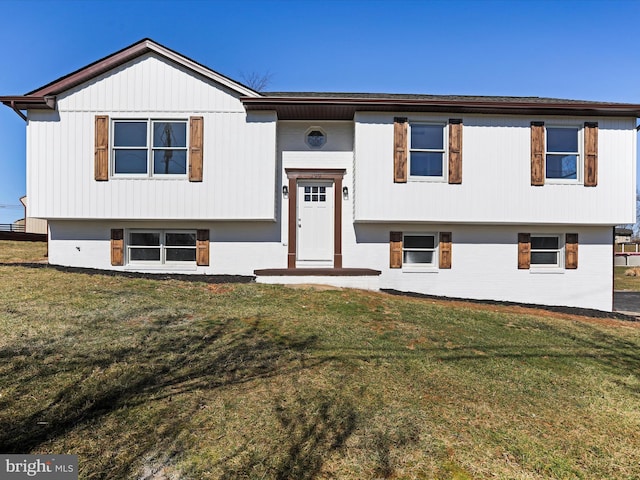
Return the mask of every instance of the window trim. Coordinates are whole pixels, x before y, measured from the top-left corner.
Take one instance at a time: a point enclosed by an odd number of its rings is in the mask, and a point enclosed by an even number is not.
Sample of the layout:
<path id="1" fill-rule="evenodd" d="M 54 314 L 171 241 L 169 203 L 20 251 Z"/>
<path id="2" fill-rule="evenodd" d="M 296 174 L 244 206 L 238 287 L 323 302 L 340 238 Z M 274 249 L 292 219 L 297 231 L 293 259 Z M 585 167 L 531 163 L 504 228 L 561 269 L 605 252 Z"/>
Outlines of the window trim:
<path id="1" fill-rule="evenodd" d="M 407 179 L 411 181 L 426 182 L 448 182 L 449 170 L 449 124 L 447 121 L 429 120 L 416 120 L 408 119 L 407 142 Z M 414 125 L 421 125 L 438 126 L 442 127 L 442 131 L 443 149 L 427 149 L 413 148 L 411 141 L 411 133 Z M 442 176 L 415 175 L 411 174 L 412 152 L 442 153 Z"/>
<path id="2" fill-rule="evenodd" d="M 135 229 L 127 229 L 125 233 L 125 266 L 162 267 L 197 267 L 197 258 L 198 238 L 197 229 Z M 158 248 L 160 251 L 160 260 L 131 260 L 131 249 L 137 247 L 146 248 L 142 245 L 132 245 L 130 237 L 131 233 L 159 233 L 159 247 L 152 246 L 147 248 Z M 193 246 L 166 246 L 166 235 L 172 233 L 193 234 L 195 238 L 195 242 Z M 167 248 L 193 249 L 194 253 L 194 261 L 166 261 L 166 252 Z"/>
<path id="3" fill-rule="evenodd" d="M 401 252 L 402 270 L 404 272 L 437 272 L 439 268 L 439 258 L 440 240 L 439 232 L 420 232 L 410 231 L 406 232 L 402 231 L 402 248 Z M 433 237 L 434 244 L 434 248 L 432 249 L 405 248 L 405 236 L 420 236 L 425 237 L 429 236 Z M 405 263 L 404 256 L 406 250 L 413 251 L 432 251 L 433 253 L 431 263 Z"/>
<path id="4" fill-rule="evenodd" d="M 565 268 L 565 234 L 551 233 L 530 233 L 530 253 L 529 270 L 532 272 L 563 272 Z M 554 264 L 535 264 L 531 262 L 531 258 L 534 252 L 550 252 L 552 251 L 557 253 L 557 262 Z M 533 242 L 534 237 L 555 238 L 558 240 L 558 248 L 553 250 L 547 249 L 534 249 Z"/>
<path id="5" fill-rule="evenodd" d="M 113 133 L 109 139 L 109 171 L 113 179 L 131 178 L 142 179 L 189 179 L 190 147 L 190 123 L 189 118 L 171 118 L 133 117 L 131 118 L 114 118 L 110 119 L 110 128 Z M 166 150 L 169 148 L 153 146 L 153 127 L 156 122 L 179 123 L 185 123 L 185 147 L 170 147 L 171 150 L 185 152 L 185 173 L 175 174 L 165 174 L 161 173 L 157 174 L 154 171 L 154 152 L 158 150 Z M 146 122 L 146 147 L 119 147 L 115 145 L 115 127 L 116 123 L 134 123 Z M 116 173 L 115 168 L 115 154 L 116 150 L 146 150 L 147 156 L 147 169 L 146 173 Z"/>
<path id="6" fill-rule="evenodd" d="M 577 123 L 544 123 L 544 184 L 583 184 L 584 180 L 584 129 L 582 125 Z M 547 156 L 561 154 L 577 154 L 576 165 L 576 179 L 568 179 L 547 177 Z M 577 152 L 553 152 L 549 151 L 548 132 L 548 128 L 557 129 L 573 129 L 577 130 Z"/>
<path id="7" fill-rule="evenodd" d="M 326 131 L 322 128 L 318 126 L 310 126 L 305 132 L 304 136 L 304 140 L 306 145 L 313 150 L 321 150 L 327 145 L 328 141 L 328 137 Z M 309 138 L 310 134 L 315 131 L 317 131 L 321 133 L 324 139 L 323 143 L 320 145 L 313 145 L 310 141 L 309 143 Z"/>

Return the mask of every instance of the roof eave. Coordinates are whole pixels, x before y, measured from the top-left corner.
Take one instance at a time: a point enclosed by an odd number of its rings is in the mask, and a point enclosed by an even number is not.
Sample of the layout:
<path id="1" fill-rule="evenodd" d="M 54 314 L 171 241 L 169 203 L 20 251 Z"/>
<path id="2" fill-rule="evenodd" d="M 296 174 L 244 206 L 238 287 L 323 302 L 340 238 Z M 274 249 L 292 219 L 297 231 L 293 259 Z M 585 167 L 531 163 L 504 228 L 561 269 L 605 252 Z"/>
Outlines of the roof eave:
<path id="1" fill-rule="evenodd" d="M 454 101 L 402 99 L 321 98 L 317 97 L 270 97 L 252 98 L 244 97 L 240 99 L 248 110 L 275 110 L 281 119 L 310 119 L 310 112 L 317 116 L 320 112 L 325 119 L 345 119 L 352 118 L 356 111 L 382 111 L 427 112 L 540 115 L 570 115 L 589 116 L 640 117 L 640 105 L 587 102 L 556 103 L 550 102 L 543 103 L 510 101 L 506 102 L 486 101 Z"/>

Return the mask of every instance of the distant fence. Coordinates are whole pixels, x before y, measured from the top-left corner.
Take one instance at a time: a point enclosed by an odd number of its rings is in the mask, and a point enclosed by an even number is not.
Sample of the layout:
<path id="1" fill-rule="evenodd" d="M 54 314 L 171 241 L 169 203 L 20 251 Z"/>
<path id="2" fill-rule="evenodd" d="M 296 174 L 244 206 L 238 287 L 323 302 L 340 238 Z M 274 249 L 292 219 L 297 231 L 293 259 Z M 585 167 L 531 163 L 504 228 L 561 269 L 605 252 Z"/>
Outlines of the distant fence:
<path id="1" fill-rule="evenodd" d="M 48 240 L 47 234 L 25 233 L 24 227 L 20 230 L 16 229 L 12 230 L 4 230 L 0 228 L 0 240 L 28 241 L 33 242 L 47 242 Z"/>
<path id="2" fill-rule="evenodd" d="M 25 226 L 23 223 L 22 225 L 16 224 L 0 224 L 0 232 L 15 232 L 24 233 L 25 231 Z"/>

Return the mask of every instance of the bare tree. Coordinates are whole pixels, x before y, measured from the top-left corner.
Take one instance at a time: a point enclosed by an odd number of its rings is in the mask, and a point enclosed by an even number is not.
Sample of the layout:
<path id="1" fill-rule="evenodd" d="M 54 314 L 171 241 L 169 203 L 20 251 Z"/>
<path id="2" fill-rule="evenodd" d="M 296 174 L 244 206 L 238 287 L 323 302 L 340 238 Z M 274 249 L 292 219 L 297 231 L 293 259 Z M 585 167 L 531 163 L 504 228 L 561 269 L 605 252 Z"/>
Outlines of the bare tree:
<path id="1" fill-rule="evenodd" d="M 271 82 L 273 75 L 270 71 L 263 73 L 259 73 L 254 71 L 249 73 L 241 72 L 240 77 L 245 85 L 258 92 L 262 92 Z"/>

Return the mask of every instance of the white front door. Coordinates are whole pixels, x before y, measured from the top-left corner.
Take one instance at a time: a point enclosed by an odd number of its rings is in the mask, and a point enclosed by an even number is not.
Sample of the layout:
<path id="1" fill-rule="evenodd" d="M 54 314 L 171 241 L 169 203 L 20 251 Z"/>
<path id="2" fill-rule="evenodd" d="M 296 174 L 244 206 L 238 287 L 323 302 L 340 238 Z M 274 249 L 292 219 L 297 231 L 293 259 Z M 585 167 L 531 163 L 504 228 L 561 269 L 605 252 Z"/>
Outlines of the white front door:
<path id="1" fill-rule="evenodd" d="M 333 181 L 308 181 L 298 181 L 297 210 L 298 215 L 297 222 L 297 265 L 304 267 L 320 266 L 329 267 L 333 266 L 334 242 L 334 204 Z"/>

